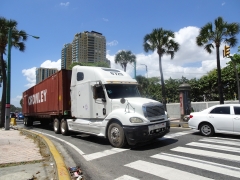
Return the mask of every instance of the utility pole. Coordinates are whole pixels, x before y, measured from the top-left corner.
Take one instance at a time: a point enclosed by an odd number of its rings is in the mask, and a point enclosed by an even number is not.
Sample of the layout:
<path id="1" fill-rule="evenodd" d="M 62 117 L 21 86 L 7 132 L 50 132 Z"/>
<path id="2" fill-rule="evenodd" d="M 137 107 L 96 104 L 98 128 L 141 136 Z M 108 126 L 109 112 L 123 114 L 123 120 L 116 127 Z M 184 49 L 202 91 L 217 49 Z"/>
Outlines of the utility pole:
<path id="1" fill-rule="evenodd" d="M 141 64 L 139 65 L 144 65 L 146 67 L 146 71 L 147 77 L 148 79 L 148 72 L 147 65 L 145 64 Z"/>

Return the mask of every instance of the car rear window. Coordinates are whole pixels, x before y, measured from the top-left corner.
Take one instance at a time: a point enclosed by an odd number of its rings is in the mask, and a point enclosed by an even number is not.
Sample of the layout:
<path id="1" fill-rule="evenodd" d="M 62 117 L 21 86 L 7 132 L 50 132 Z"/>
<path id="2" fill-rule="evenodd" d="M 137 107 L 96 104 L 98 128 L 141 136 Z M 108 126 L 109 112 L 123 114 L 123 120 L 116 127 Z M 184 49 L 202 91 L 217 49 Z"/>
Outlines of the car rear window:
<path id="1" fill-rule="evenodd" d="M 230 107 L 217 107 L 213 109 L 210 113 L 213 114 L 230 114 Z"/>

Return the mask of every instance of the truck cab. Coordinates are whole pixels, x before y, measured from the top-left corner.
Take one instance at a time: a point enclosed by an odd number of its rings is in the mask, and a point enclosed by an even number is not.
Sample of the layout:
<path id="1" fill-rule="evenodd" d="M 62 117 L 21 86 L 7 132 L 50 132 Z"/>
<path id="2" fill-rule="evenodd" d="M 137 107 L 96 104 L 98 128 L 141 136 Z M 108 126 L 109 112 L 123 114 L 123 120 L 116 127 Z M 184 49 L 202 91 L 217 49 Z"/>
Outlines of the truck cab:
<path id="1" fill-rule="evenodd" d="M 70 131 L 74 131 L 101 136 L 108 138 L 112 146 L 117 147 L 122 147 L 127 143 L 131 145 L 134 145 L 141 142 L 145 142 L 157 138 L 162 137 L 170 131 L 170 124 L 162 103 L 151 99 L 142 98 L 138 90 L 138 84 L 136 80 L 131 78 L 128 74 L 120 70 L 100 67 L 74 66 L 72 72 L 70 89 L 71 109 L 71 114 L 72 118 L 67 118 L 65 126 L 61 127 L 63 132 Z"/>

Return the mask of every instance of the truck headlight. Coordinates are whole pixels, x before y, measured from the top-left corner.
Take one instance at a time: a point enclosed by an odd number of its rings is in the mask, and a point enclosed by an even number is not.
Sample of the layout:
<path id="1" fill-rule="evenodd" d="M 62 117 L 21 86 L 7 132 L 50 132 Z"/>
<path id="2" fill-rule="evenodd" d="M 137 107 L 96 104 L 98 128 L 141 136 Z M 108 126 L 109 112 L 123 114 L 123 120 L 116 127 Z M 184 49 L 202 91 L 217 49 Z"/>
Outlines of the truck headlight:
<path id="1" fill-rule="evenodd" d="M 131 123 L 142 123 L 144 121 L 140 118 L 136 117 L 131 117 L 130 120 Z"/>

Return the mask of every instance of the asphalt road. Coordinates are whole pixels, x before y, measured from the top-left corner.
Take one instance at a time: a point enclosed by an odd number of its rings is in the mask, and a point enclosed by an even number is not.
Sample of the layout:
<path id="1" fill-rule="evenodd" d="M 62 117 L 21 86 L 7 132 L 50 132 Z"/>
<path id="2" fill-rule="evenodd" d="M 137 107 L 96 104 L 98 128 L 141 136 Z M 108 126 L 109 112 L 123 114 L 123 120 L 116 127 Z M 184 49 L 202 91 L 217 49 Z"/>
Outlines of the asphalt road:
<path id="1" fill-rule="evenodd" d="M 64 157 L 68 166 L 80 166 L 83 171 L 85 179 L 102 180 L 135 180 L 139 179 L 146 180 L 150 179 L 153 180 L 167 179 L 174 180 L 183 180 L 192 179 L 196 180 L 213 179 L 224 179 L 233 180 L 240 179 L 240 136 L 235 136 L 219 134 L 212 137 L 202 137 L 199 132 L 194 131 L 188 128 L 171 128 L 171 132 L 163 138 L 153 141 L 153 142 L 132 147 L 129 146 L 123 149 L 113 148 L 106 139 L 82 134 L 72 134 L 69 136 L 64 136 L 54 133 L 51 127 L 44 127 L 36 124 L 28 130 L 36 131 L 45 135 L 52 140 Z"/>

